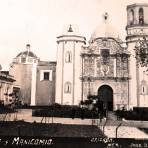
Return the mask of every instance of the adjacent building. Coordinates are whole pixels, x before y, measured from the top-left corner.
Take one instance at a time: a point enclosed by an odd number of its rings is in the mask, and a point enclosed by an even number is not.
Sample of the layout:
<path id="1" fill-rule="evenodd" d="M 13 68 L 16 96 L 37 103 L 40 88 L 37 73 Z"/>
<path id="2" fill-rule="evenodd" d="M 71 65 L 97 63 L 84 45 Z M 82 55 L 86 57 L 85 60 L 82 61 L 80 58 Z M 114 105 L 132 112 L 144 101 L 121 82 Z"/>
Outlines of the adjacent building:
<path id="1" fill-rule="evenodd" d="M 26 49 L 17 55 L 13 60 L 10 67 L 10 74 L 13 75 L 15 80 L 16 80 L 14 84 L 15 87 L 20 89 L 20 98 L 24 104 L 31 105 L 48 105 L 54 102 L 55 94 L 55 74 L 56 62 L 42 61 L 31 51 L 30 46 L 28 43 L 26 46 Z"/>
<path id="2" fill-rule="evenodd" d="M 50 105 L 54 103 L 55 101 L 55 80 L 56 66 L 56 62 L 39 61 L 38 64 L 39 65 L 34 66 L 32 70 L 32 78 L 31 99 L 31 105 Z"/>
<path id="3" fill-rule="evenodd" d="M 3 104 L 7 105 L 12 103 L 13 101 L 13 95 L 14 91 L 13 88 L 13 84 L 15 81 L 14 77 L 10 75 L 8 71 L 0 71 L 0 103 Z"/>

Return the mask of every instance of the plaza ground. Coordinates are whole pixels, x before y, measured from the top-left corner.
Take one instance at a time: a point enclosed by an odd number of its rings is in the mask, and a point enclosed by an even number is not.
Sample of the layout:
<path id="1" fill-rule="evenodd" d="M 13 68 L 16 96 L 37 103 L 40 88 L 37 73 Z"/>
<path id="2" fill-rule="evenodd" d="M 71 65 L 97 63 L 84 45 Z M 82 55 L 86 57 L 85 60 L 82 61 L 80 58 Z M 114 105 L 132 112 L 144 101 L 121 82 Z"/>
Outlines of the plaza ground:
<path id="1" fill-rule="evenodd" d="M 70 136 L 83 137 L 93 136 L 98 137 L 101 135 L 103 136 L 103 132 L 107 137 L 114 138 L 131 138 L 148 139 L 148 134 L 145 132 L 139 129 L 140 128 L 144 129 L 148 129 L 148 121 L 125 121 L 127 120 L 117 121 L 117 120 L 113 113 L 110 113 L 108 119 L 104 119 L 100 121 L 99 119 L 93 119 L 95 120 L 89 119 L 84 119 L 84 120 L 77 118 L 73 119 L 69 118 L 60 118 L 54 117 L 52 118 L 32 117 L 32 110 L 30 109 L 20 109 L 19 108 L 18 113 L 2 114 L 0 115 L 0 119 L 1 121 L 5 119 L 5 121 L 24 120 L 22 121 L 33 123 L 38 123 L 38 124 L 42 122 L 42 126 L 45 123 L 50 123 L 47 125 L 57 125 L 58 128 L 54 128 L 52 128 L 57 130 L 59 128 L 64 130 L 58 130 L 62 132 L 61 133 L 56 135 Z M 52 129 L 51 127 L 47 128 L 45 125 L 45 129 L 42 130 L 47 134 L 49 130 L 47 129 Z M 70 130 L 71 135 L 69 134 L 66 135 L 66 128 L 69 132 Z M 116 131 L 117 127 L 121 124 L 121 126 Z M 41 134 L 41 131 L 40 133 L 37 134 Z"/>

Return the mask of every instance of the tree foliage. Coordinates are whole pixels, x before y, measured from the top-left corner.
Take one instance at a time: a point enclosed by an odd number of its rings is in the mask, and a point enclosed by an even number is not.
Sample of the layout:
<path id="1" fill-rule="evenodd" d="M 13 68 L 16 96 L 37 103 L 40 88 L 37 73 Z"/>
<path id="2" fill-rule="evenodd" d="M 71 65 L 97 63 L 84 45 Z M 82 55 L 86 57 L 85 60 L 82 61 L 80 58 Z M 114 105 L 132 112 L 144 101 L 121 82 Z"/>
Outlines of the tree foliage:
<path id="1" fill-rule="evenodd" d="M 137 63 L 141 65 L 141 67 L 148 67 L 148 40 L 147 42 L 146 37 L 143 37 L 143 40 L 141 40 L 139 39 L 135 47 L 136 55 Z"/>

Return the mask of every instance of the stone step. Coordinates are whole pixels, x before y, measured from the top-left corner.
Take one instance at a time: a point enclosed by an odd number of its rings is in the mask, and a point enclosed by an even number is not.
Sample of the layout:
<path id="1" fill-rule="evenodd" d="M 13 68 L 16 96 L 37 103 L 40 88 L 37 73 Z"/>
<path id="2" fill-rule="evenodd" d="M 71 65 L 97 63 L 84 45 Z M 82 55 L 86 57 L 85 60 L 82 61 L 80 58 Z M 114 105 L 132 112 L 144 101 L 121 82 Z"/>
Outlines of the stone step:
<path id="1" fill-rule="evenodd" d="M 117 120 L 117 117 L 114 112 L 108 112 L 108 114 L 107 119 L 110 120 Z"/>

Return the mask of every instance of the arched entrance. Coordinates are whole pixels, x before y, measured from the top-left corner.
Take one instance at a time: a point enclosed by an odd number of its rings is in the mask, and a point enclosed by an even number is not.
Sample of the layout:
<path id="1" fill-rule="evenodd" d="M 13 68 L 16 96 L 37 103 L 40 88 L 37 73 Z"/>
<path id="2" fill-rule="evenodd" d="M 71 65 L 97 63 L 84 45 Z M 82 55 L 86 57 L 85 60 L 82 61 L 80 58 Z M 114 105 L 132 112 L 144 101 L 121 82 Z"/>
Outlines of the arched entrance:
<path id="1" fill-rule="evenodd" d="M 110 86 L 106 85 L 101 85 L 103 86 L 99 87 L 98 91 L 98 95 L 100 100 L 103 101 L 104 105 L 106 106 L 107 110 L 112 111 L 113 111 L 113 90 Z"/>

